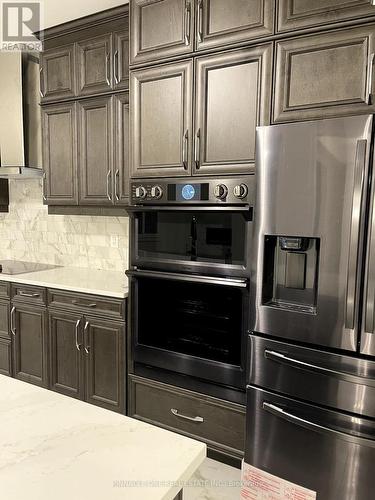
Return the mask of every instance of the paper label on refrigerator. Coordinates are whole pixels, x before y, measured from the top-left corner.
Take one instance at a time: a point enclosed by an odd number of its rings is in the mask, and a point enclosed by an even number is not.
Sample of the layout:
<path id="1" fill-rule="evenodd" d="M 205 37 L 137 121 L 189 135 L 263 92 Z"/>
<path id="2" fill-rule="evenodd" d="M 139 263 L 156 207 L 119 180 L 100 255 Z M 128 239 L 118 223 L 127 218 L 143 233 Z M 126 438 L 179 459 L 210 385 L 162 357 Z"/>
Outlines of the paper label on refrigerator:
<path id="1" fill-rule="evenodd" d="M 242 479 L 241 500 L 316 500 L 317 496 L 315 492 L 270 474 L 243 462 L 242 467 Z"/>

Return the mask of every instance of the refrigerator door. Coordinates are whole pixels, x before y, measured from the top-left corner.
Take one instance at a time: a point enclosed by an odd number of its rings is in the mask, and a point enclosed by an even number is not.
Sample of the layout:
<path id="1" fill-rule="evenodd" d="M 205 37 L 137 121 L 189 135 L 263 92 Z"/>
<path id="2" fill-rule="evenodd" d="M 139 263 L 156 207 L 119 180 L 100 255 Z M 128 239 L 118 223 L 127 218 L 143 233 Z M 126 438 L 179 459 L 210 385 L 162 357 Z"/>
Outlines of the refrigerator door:
<path id="1" fill-rule="evenodd" d="M 255 255 L 252 271 L 252 299 L 251 310 L 254 321 L 252 330 L 267 335 L 353 351 L 357 350 L 358 330 L 358 312 L 363 242 L 365 229 L 366 195 L 373 117 L 369 115 L 257 128 L 257 198 L 255 216 Z"/>
<path id="2" fill-rule="evenodd" d="M 304 403 L 250 386 L 247 388 L 247 439 L 245 451 L 245 462 L 268 473 L 315 492 L 317 500 L 373 500 L 375 488 L 374 464 L 375 460 L 375 424 L 373 420 L 362 418 Z"/>

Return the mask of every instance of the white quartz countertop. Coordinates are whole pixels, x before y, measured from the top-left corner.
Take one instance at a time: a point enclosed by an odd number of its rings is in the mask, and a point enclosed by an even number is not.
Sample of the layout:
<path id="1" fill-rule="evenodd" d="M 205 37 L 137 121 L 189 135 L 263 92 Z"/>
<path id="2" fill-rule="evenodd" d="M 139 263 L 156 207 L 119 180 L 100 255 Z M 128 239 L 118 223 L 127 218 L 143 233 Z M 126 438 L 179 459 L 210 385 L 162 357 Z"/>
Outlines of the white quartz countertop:
<path id="1" fill-rule="evenodd" d="M 172 500 L 201 464 L 206 457 L 206 445 L 194 440 L 77 400 L 0 375 L 0 496 L 5 500 Z"/>
<path id="2" fill-rule="evenodd" d="M 125 298 L 128 296 L 127 279 L 124 272 L 87 269 L 81 268 L 58 267 L 53 269 L 13 275 L 0 274 L 0 281 L 4 281 L 38 286 L 73 291 L 117 298 Z"/>

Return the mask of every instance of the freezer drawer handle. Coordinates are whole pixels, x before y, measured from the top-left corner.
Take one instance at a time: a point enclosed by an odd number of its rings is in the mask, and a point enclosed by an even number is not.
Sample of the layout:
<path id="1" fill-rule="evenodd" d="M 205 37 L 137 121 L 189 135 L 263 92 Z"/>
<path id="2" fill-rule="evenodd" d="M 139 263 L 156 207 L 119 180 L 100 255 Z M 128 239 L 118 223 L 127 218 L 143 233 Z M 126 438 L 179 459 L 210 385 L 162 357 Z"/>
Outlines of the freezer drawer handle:
<path id="1" fill-rule="evenodd" d="M 262 406 L 265 411 L 275 416 L 296 424 L 305 428 L 338 438 L 357 444 L 368 447 L 375 448 L 375 440 L 373 440 L 353 435 L 343 432 L 315 423 L 292 414 L 273 404 L 264 401 Z"/>
<path id="2" fill-rule="evenodd" d="M 265 358 L 278 362 L 296 366 L 298 368 L 304 369 L 308 371 L 316 372 L 321 373 L 335 377 L 339 378 L 341 380 L 346 380 L 350 382 L 359 383 L 365 383 L 362 381 L 366 380 L 370 382 L 372 386 L 371 382 L 373 382 L 373 378 L 360 375 L 356 375 L 341 371 L 335 370 L 328 368 L 316 365 L 290 357 L 284 354 L 279 352 L 266 349 L 264 353 Z"/>
<path id="3" fill-rule="evenodd" d="M 204 419 L 202 417 L 198 416 L 194 417 L 190 417 L 182 414 L 176 409 L 171 408 L 173 409 L 170 410 L 172 414 L 179 418 L 191 421 L 198 423 L 203 423 L 204 421 Z"/>
<path id="4" fill-rule="evenodd" d="M 362 199 L 367 140 L 358 140 L 356 153 L 354 185 L 353 193 L 350 237 L 347 279 L 346 306 L 345 323 L 346 329 L 353 329 L 355 320 L 356 295 L 357 281 L 357 267 L 359 243 L 360 218 Z"/>

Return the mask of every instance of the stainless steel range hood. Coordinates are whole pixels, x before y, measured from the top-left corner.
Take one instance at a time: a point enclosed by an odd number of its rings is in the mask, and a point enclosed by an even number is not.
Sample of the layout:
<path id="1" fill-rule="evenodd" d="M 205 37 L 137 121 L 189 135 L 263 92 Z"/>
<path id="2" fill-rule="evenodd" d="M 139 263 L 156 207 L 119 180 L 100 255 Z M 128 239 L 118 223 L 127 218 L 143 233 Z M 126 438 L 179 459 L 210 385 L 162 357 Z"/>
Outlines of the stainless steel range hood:
<path id="1" fill-rule="evenodd" d="M 0 57 L 0 178 L 11 179 L 37 178 L 42 176 L 41 127 L 39 100 L 39 62 L 38 55 L 33 53 L 9 53 L 2 51 Z"/>

